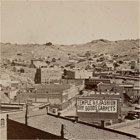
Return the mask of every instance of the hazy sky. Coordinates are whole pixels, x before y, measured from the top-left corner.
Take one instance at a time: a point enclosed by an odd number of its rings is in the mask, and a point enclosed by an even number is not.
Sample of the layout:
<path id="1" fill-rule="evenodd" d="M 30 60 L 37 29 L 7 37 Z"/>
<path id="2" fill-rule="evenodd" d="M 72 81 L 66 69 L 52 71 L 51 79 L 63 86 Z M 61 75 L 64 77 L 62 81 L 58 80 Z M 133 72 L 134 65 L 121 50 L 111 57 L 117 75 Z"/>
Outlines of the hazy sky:
<path id="1" fill-rule="evenodd" d="M 28 0 L 24 1 L 20 1 L 8 0 L 10 1 L 3 0 L 1 4 L 1 42 L 22 43 L 44 43 L 49 40 L 55 44 L 66 44 L 85 43 L 92 40 L 101 38 L 111 40 L 134 39 L 139 38 L 139 5 L 138 1 L 98 1 L 100 2 L 94 1 L 76 1 L 78 2 L 72 1 L 40 1 L 33 1 Z"/>

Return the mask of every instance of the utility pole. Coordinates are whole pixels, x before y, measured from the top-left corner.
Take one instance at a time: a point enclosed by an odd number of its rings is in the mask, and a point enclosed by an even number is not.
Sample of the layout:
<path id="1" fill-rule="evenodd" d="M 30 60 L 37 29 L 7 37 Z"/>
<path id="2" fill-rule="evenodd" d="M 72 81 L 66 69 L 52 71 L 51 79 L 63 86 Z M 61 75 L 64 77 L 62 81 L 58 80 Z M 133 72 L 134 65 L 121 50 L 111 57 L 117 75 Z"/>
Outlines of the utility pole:
<path id="1" fill-rule="evenodd" d="M 37 89 L 35 89 L 35 104 L 37 101 Z"/>
<path id="2" fill-rule="evenodd" d="M 28 125 L 28 104 L 26 102 L 26 106 L 25 119 L 25 125 Z"/>
<path id="3" fill-rule="evenodd" d="M 64 139 L 64 125 L 62 123 L 61 128 L 61 133 L 60 131 L 61 135 L 61 138 Z"/>
<path id="4" fill-rule="evenodd" d="M 20 104 L 20 97 L 21 91 L 19 89 L 19 106 Z"/>

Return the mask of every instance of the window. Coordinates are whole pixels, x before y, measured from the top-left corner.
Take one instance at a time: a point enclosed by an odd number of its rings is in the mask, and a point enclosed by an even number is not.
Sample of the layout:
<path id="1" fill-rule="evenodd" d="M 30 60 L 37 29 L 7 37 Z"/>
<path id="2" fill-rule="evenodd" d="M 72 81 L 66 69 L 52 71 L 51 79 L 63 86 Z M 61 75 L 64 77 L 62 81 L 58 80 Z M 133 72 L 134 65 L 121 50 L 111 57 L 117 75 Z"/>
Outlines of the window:
<path id="1" fill-rule="evenodd" d="M 0 126 L 2 127 L 5 126 L 5 120 L 3 119 L 2 118 L 0 124 L 1 122 Z"/>

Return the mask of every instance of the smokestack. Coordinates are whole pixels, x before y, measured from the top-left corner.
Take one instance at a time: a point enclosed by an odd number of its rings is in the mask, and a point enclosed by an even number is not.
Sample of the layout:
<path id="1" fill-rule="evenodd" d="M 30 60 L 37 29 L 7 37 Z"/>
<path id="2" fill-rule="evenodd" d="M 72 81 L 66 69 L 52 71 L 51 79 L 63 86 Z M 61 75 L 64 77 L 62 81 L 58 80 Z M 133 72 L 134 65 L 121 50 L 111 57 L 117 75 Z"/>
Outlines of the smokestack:
<path id="1" fill-rule="evenodd" d="M 104 128 L 104 120 L 101 120 L 101 127 Z"/>
<path id="2" fill-rule="evenodd" d="M 49 113 L 49 106 L 47 106 L 46 109 L 47 113 Z"/>
<path id="3" fill-rule="evenodd" d="M 79 117 L 77 116 L 75 116 L 75 122 L 78 122 Z"/>
<path id="4" fill-rule="evenodd" d="M 60 114 L 62 113 L 58 112 L 58 116 L 62 115 Z"/>
<path id="5" fill-rule="evenodd" d="M 36 70 L 34 82 L 36 83 L 34 84 L 41 84 L 41 68 L 37 68 Z"/>

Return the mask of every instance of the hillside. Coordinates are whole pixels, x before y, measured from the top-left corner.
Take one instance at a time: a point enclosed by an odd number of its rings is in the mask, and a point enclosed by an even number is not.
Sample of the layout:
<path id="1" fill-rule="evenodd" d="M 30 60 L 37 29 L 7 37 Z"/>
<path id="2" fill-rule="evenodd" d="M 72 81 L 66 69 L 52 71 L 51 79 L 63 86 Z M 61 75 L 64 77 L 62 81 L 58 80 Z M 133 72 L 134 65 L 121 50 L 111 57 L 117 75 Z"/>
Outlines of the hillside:
<path id="1" fill-rule="evenodd" d="M 50 44 L 26 44 L 15 44 L 5 43 L 1 43 L 1 52 L 2 58 L 19 58 L 27 60 L 33 59 L 31 58 L 36 57 L 46 58 L 55 57 L 60 58 L 63 63 L 63 61 L 67 61 L 71 58 L 77 58 L 77 56 L 81 55 L 85 55 L 86 51 L 90 52 L 91 56 L 93 56 L 100 53 L 106 53 L 112 55 L 117 55 L 119 56 L 118 59 L 127 60 L 135 59 L 137 58 L 138 46 L 140 39 L 134 40 L 128 40 L 110 41 L 101 39 L 99 40 L 94 40 L 85 44 L 64 45 Z"/>

